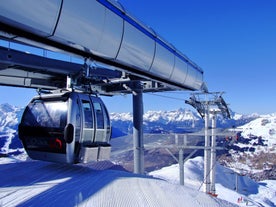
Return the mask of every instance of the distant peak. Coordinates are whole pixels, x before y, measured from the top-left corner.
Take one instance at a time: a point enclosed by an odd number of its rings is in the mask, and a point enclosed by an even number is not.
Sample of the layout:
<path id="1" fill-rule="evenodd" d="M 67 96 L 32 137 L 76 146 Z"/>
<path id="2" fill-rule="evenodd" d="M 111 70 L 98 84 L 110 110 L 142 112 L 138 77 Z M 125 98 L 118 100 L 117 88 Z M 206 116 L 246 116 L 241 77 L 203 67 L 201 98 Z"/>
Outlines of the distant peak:
<path id="1" fill-rule="evenodd" d="M 8 103 L 2 103 L 4 104 L 0 104 L 0 110 L 6 112 L 12 112 L 18 109 L 18 107 L 13 106 Z"/>

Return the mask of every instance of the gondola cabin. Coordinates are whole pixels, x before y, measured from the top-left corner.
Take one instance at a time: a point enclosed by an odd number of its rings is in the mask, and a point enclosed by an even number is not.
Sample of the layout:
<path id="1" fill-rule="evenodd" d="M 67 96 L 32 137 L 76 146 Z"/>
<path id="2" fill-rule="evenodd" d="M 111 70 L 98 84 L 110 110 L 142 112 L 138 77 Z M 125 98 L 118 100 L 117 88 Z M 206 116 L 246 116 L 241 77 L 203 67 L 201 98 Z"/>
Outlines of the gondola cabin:
<path id="1" fill-rule="evenodd" d="M 48 94 L 44 94 L 33 98 L 24 111 L 21 122 L 19 126 L 19 136 L 28 155 L 31 159 L 63 163 L 86 163 L 88 162 L 109 159 L 110 155 L 111 147 L 109 143 L 111 135 L 111 128 L 109 116 L 105 106 L 101 99 L 95 96 L 83 93 L 66 91 Z"/>

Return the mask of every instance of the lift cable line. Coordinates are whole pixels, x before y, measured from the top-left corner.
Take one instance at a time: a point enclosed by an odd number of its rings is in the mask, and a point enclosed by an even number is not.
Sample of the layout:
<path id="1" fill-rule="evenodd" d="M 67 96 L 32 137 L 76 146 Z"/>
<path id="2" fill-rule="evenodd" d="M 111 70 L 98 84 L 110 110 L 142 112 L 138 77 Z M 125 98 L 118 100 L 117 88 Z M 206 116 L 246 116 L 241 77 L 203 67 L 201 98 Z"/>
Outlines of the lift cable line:
<path id="1" fill-rule="evenodd" d="M 190 59 L 161 37 L 153 30 L 131 16 L 117 1 L 109 0 L 94 0 L 82 2 L 76 1 L 55 1 L 47 0 L 41 1 L 29 0 L 29 4 L 22 1 L 3 1 L 0 6 L 0 39 L 5 41 L 28 45 L 81 58 L 84 62 L 78 63 L 50 58 L 16 50 L 12 48 L 0 47 L 0 85 L 40 89 L 41 92 L 47 90 L 52 93 L 46 94 L 41 94 L 34 98 L 26 108 L 19 129 L 19 135 L 26 150 L 33 159 L 44 159 L 61 162 L 70 163 L 91 161 L 90 157 L 96 160 L 106 158 L 110 149 L 109 142 L 111 128 L 108 114 L 98 95 L 132 94 L 133 98 L 134 148 L 134 164 L 136 173 L 144 173 L 143 160 L 143 92 L 159 92 L 180 90 L 199 91 L 208 91 L 203 79 L 203 70 Z M 56 121 L 58 127 L 46 125 L 42 120 L 45 115 Z M 30 114 L 34 121 L 30 124 L 27 118 Z M 54 104 L 58 104 L 62 110 L 57 110 Z"/>
<path id="2" fill-rule="evenodd" d="M 154 93 L 148 93 L 147 95 L 157 96 L 160 97 L 174 100 L 182 101 L 182 102 L 186 100 L 183 98 L 178 98 L 164 95 L 162 95 Z"/>

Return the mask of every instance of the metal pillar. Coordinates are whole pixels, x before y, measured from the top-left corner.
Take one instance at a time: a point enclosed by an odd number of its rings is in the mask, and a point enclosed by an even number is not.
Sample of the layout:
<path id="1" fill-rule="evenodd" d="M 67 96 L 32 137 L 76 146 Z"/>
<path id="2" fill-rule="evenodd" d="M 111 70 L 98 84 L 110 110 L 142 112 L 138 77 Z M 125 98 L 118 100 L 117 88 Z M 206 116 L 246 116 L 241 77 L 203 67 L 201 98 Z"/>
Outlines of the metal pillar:
<path id="1" fill-rule="evenodd" d="M 183 139 L 181 139 L 182 137 L 180 138 L 178 134 L 175 134 L 175 143 L 179 148 L 179 155 L 178 160 L 176 159 L 178 161 L 179 165 L 179 177 L 180 185 L 184 185 L 184 147 L 186 146 L 186 142 L 185 140 L 187 139 L 187 135 L 184 135 Z M 171 155 L 174 157 L 174 156 L 172 153 Z"/>
<path id="2" fill-rule="evenodd" d="M 205 141 L 204 158 L 204 188 L 204 192 L 209 193 L 210 191 L 210 139 L 208 131 L 209 131 L 209 109 L 208 106 L 206 110 L 205 108 Z"/>
<path id="3" fill-rule="evenodd" d="M 144 174 L 144 153 L 143 132 L 143 98 L 142 94 L 143 94 L 142 88 L 139 83 L 137 83 L 133 93 L 133 144 L 134 150 L 133 148 L 134 154 L 134 173 L 140 174 Z"/>
<path id="4" fill-rule="evenodd" d="M 238 173 L 236 173 L 236 190 L 237 194 L 239 190 L 238 187 Z"/>
<path id="5" fill-rule="evenodd" d="M 180 181 L 180 185 L 184 185 L 184 154 L 183 156 L 184 152 L 183 148 L 180 148 L 179 153 L 179 171 Z"/>
<path id="6" fill-rule="evenodd" d="M 215 186 L 215 182 L 216 164 L 216 133 L 215 135 L 216 127 L 216 113 L 215 111 L 212 115 L 212 126 L 211 147 L 211 166 L 210 173 L 211 177 L 210 178 L 211 184 L 210 188 L 212 194 L 215 194 L 216 192 Z"/>

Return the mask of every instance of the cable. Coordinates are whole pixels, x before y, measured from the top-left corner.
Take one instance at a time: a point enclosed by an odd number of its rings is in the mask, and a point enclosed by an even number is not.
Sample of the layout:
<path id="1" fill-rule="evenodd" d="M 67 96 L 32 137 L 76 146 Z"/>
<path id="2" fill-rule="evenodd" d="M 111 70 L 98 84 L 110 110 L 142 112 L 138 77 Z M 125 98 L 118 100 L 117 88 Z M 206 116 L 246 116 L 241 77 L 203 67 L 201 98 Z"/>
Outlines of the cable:
<path id="1" fill-rule="evenodd" d="M 204 179 L 203 180 L 200 185 L 198 189 L 199 192 L 205 182 L 206 180 L 207 175 L 208 176 L 210 176 L 212 169 L 213 171 L 216 166 L 217 160 L 216 161 L 213 165 L 214 166 L 210 166 L 210 169 L 207 173 L 206 177 L 202 178 Z M 210 184 L 211 186 L 211 183 L 207 183 Z M 207 193 L 209 193 L 208 191 Z"/>
<path id="2" fill-rule="evenodd" d="M 182 101 L 185 101 L 185 99 L 178 98 L 169 96 L 162 95 L 156 94 L 151 93 L 153 94 L 146 94 L 149 95 L 157 96 L 161 97 L 171 99 Z"/>

